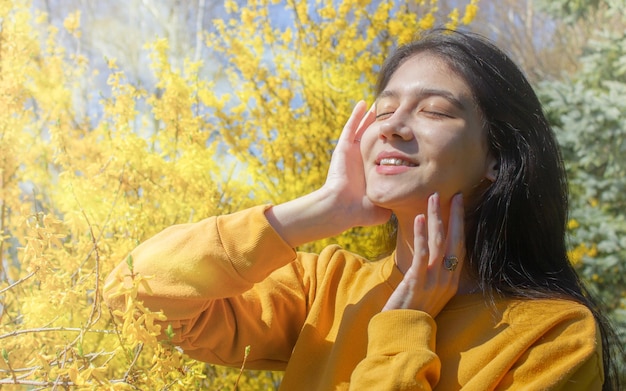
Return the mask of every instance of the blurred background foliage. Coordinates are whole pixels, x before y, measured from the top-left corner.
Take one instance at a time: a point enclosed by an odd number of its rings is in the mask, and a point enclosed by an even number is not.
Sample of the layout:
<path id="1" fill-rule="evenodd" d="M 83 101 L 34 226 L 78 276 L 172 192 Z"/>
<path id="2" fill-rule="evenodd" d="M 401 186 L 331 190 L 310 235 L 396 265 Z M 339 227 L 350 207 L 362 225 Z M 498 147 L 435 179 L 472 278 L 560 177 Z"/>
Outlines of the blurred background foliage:
<path id="1" fill-rule="evenodd" d="M 622 341 L 626 341 L 626 224 L 624 212 L 626 208 L 626 106 L 626 19 L 622 11 L 626 5 L 625 1 L 600 2 L 587 0 L 546 2 L 547 9 L 567 22 L 567 26 L 592 23 L 593 27 L 584 45 L 579 49 L 578 66 L 576 70 L 557 79 L 547 79 L 538 84 L 547 113 L 559 139 L 567 165 L 571 194 L 570 244 L 572 261 L 611 314 L 617 325 Z"/>
<path id="2" fill-rule="evenodd" d="M 356 100 L 371 101 L 376 72 L 390 49 L 413 38 L 422 29 L 442 25 L 481 32 L 508 50 L 536 86 L 563 148 L 571 184 L 570 254 L 573 263 L 603 302 L 624 341 L 626 337 L 626 225 L 622 211 L 625 203 L 626 19 L 621 12 L 626 1 L 561 0 L 401 1 L 340 0 L 299 2 L 291 0 L 162 1 L 0 0 L 0 388 L 12 389 L 227 389 L 255 390 L 276 389 L 281 374 L 215 367 L 190 360 L 174 347 L 156 341 L 161 330 L 152 323 L 163 315 L 145 308 L 134 298 L 136 286 L 149 282 L 149 276 L 135 276 L 135 287 L 118 292 L 128 298 L 124 322 L 115 321 L 101 300 L 105 276 L 134 246 L 167 226 L 237 210 L 261 203 L 278 203 L 309 192 L 322 184 L 333 145 Z M 358 229 L 302 248 L 314 251 L 333 241 L 349 249 L 374 256 L 383 244 L 381 228 Z"/>

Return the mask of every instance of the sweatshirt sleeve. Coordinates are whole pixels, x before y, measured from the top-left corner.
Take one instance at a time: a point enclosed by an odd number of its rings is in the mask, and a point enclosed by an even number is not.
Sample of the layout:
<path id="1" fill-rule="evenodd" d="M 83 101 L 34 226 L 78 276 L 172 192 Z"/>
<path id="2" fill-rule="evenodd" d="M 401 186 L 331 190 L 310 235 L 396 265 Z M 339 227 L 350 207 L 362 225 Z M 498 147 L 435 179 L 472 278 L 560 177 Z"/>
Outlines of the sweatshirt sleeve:
<path id="1" fill-rule="evenodd" d="M 527 332 L 530 337 L 528 346 L 500 381 L 498 389 L 516 390 L 521 389 L 562 390 L 574 391 L 601 390 L 604 379 L 603 372 L 601 336 L 594 317 L 587 308 L 579 304 L 574 305 L 553 301 L 552 308 L 545 310 L 543 318 L 528 319 L 525 315 L 519 314 L 517 322 L 518 327 L 535 330 L 534 338 L 532 332 Z M 520 338 L 519 341 L 510 341 L 513 347 L 525 339 Z"/>
<path id="2" fill-rule="evenodd" d="M 439 359 L 435 352 L 436 324 L 432 317 L 422 311 L 406 310 L 392 310 L 377 314 L 371 320 L 368 327 L 368 340 L 367 355 L 358 365 L 351 375 L 350 390 L 357 390 L 370 389 L 374 385 L 376 389 L 387 390 L 432 390 L 438 382 L 440 374 L 441 364 Z"/>
<path id="3" fill-rule="evenodd" d="M 281 369 L 288 358 L 306 313 L 306 297 L 301 267 L 296 261 L 298 255 L 273 229 L 263 213 L 270 206 L 260 206 L 228 215 L 208 218 L 196 223 L 172 226 L 142 243 L 131 253 L 134 273 L 150 277 L 149 283 L 152 294 L 143 289 L 139 290 L 138 297 L 151 311 L 163 311 L 167 318 L 163 326 L 172 325 L 175 336 L 172 342 L 180 346 L 193 358 L 221 365 L 238 365 L 242 359 L 246 345 L 252 345 L 247 368 Z M 124 284 L 130 284 L 130 271 L 126 262 L 122 262 L 113 270 L 108 279 L 124 278 Z M 112 309 L 124 307 L 123 297 L 106 298 L 110 293 L 104 297 Z"/>

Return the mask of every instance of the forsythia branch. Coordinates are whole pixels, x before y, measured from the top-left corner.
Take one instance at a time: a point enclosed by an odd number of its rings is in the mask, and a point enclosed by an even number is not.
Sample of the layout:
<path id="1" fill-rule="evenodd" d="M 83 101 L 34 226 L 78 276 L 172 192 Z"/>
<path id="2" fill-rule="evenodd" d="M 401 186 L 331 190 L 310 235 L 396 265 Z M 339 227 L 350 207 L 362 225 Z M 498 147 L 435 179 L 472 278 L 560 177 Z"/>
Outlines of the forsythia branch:
<path id="1" fill-rule="evenodd" d="M 143 343 L 141 343 L 137 345 L 133 359 L 124 375 L 123 382 L 127 382 L 130 376 L 130 374 L 138 359 L 142 350 L 143 350 Z"/>
<path id="2" fill-rule="evenodd" d="M 240 370 L 240 371 L 234 385 L 234 390 L 238 390 L 238 385 L 245 367 L 246 362 L 250 352 L 250 345 L 246 346 L 243 361 Z"/>
<path id="3" fill-rule="evenodd" d="M 38 381 L 22 379 L 18 379 L 13 381 L 10 379 L 0 379 L 0 384 L 9 384 L 29 386 L 47 387 L 60 386 L 66 387 L 75 386 L 75 384 L 69 381 Z"/>
<path id="4" fill-rule="evenodd" d="M 39 267 L 36 267 L 32 272 L 27 275 L 16 281 L 12 284 L 2 289 L 0 289 L 0 294 L 1 294 L 24 282 L 33 276 L 39 271 Z"/>
<path id="5" fill-rule="evenodd" d="M 84 217 L 87 222 L 95 256 L 95 276 L 94 299 L 91 311 L 86 324 L 85 331 L 98 321 L 101 315 L 100 308 L 101 291 L 100 286 L 100 257 L 97 240 L 93 230 L 93 227 L 86 214 L 84 210 L 81 211 Z M 82 338 L 84 332 L 80 334 Z"/>
<path id="6" fill-rule="evenodd" d="M 69 332 L 85 332 L 107 334 L 116 334 L 116 330 L 86 330 L 82 328 L 56 327 L 49 327 L 47 328 L 37 328 L 20 330 L 16 330 L 6 334 L 0 335 L 0 340 L 3 339 L 16 336 L 23 334 L 33 333 L 52 332 L 66 331 Z"/>
<path id="7" fill-rule="evenodd" d="M 9 360 L 8 353 L 6 350 L 7 349 L 2 349 L 2 355 L 3 359 L 8 367 L 11 374 L 12 378 L 14 382 L 18 380 L 17 379 L 15 372 L 12 367 Z"/>

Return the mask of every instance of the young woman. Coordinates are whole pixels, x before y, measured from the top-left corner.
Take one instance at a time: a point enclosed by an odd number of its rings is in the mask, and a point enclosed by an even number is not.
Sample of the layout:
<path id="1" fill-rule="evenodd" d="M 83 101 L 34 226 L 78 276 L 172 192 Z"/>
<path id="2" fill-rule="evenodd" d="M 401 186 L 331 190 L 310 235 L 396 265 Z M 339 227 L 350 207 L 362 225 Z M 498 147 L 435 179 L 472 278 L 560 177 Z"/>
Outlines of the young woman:
<path id="1" fill-rule="evenodd" d="M 480 37 L 463 33 L 437 30 L 396 51 L 382 67 L 375 103 L 369 111 L 363 101 L 357 104 L 342 133 L 332 157 L 326 183 L 317 191 L 280 205 L 268 205 L 168 228 L 133 251 L 134 271 L 155 277 L 150 283 L 154 294 L 140 297 L 149 308 L 164 311 L 175 332 L 174 340 L 193 358 L 217 364 L 239 366 L 245 346 L 252 346 L 246 367 L 253 369 L 285 370 L 281 390 L 490 390 L 494 389 L 591 390 L 616 387 L 606 343 L 610 330 L 593 304 L 568 261 L 564 239 L 567 214 L 566 182 L 558 148 L 535 94 L 520 71 L 505 54 Z M 293 249 L 306 242 L 338 234 L 352 227 L 385 223 L 393 215 L 396 226 L 395 250 L 387 257 L 373 263 L 333 245 L 318 254 L 300 253 Z M 129 272 L 122 262 L 109 278 L 123 279 Z M 112 298 L 110 306 L 122 305 Z"/>

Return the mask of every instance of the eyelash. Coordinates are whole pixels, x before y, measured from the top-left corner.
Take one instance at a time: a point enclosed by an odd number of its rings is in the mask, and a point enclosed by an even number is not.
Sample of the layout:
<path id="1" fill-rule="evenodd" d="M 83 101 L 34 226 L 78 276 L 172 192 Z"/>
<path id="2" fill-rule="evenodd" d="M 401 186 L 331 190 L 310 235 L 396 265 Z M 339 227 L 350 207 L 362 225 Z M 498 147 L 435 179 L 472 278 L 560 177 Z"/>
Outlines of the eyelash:
<path id="1" fill-rule="evenodd" d="M 453 117 L 449 115 L 441 112 L 436 111 L 422 110 L 422 112 L 428 115 L 439 118 L 451 118 Z M 386 112 L 376 115 L 376 120 L 379 120 L 384 118 L 382 117 L 387 117 L 395 113 L 393 112 Z"/>
<path id="2" fill-rule="evenodd" d="M 389 116 L 393 114 L 393 112 L 384 112 L 386 113 L 382 113 L 375 116 L 377 117 L 374 117 L 378 120 L 382 118 L 381 117 Z"/>
<path id="3" fill-rule="evenodd" d="M 446 118 L 451 118 L 451 116 L 447 114 L 440 112 L 434 111 L 430 111 L 424 110 L 423 112 L 429 115 L 437 117 Z"/>

